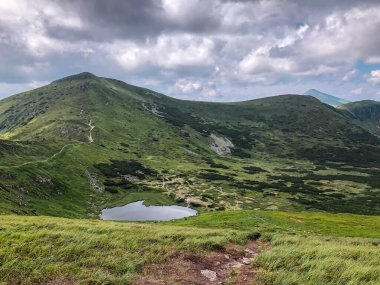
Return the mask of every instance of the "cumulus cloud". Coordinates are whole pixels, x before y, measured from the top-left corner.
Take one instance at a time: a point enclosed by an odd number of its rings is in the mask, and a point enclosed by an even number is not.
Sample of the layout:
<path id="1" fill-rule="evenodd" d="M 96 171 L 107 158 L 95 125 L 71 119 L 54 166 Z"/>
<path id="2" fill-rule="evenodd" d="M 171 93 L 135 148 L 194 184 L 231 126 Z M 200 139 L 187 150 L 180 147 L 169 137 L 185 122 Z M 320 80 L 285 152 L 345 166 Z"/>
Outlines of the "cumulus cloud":
<path id="1" fill-rule="evenodd" d="M 179 67 L 189 66 L 189 67 L 210 65 L 213 61 L 213 51 L 214 45 L 213 41 L 206 38 L 185 34 L 186 35 L 172 35 L 174 36 L 163 35 L 159 36 L 155 41 L 147 41 L 143 44 L 138 44 L 132 41 L 120 42 L 116 42 L 106 46 L 105 51 L 111 54 L 114 59 L 123 67 L 127 69 L 134 69 L 148 64 L 163 68 L 171 69 Z"/>
<path id="2" fill-rule="evenodd" d="M 244 95 L 246 99 L 282 92 L 281 86 L 297 86 L 305 89 L 329 86 L 339 94 L 353 94 L 351 90 L 358 90 L 358 84 L 365 87 L 362 95 L 375 94 L 374 85 L 379 83 L 376 66 L 371 74 L 364 77 L 368 70 L 360 70 L 359 62 L 370 66 L 380 64 L 380 37 L 376 36 L 380 28 L 380 2 L 372 0 L 348 1 L 270 0 L 247 1 L 243 0 L 189 0 L 183 1 L 159 0 L 118 0 L 108 1 L 67 0 L 59 1 L 37 0 L 19 0 L 15 1 L 0 1 L 0 57 L 2 61 L 0 70 L 3 92 L 11 92 L 15 83 L 25 87 L 31 82 L 42 82 L 55 79 L 70 74 L 88 70 L 96 74 L 117 78 L 135 84 L 142 84 L 173 96 L 190 99 L 233 100 Z"/>
<path id="3" fill-rule="evenodd" d="M 364 59 L 371 62 L 375 61 L 379 52 L 375 47 L 380 44 L 380 39 L 373 36 L 380 27 L 380 6 L 378 7 L 352 8 L 347 11 L 339 11 L 328 14 L 318 22 L 303 25 L 297 29 L 290 30 L 284 35 L 277 37 L 273 34 L 273 39 L 265 38 L 269 44 L 265 46 L 261 46 L 247 55 L 240 63 L 240 67 L 243 72 L 254 73 L 261 73 L 272 72 L 273 74 L 282 73 L 288 73 L 296 75 L 301 75 L 312 76 L 339 71 L 339 69 L 344 69 L 348 66 L 353 66 L 360 59 Z"/>
<path id="4" fill-rule="evenodd" d="M 175 89 L 181 93 L 186 94 L 192 93 L 199 90 L 201 88 L 201 84 L 198 82 L 194 82 L 184 79 L 179 79 L 175 84 Z"/>
<path id="5" fill-rule="evenodd" d="M 198 81 L 199 80 L 194 81 L 182 78 L 175 83 L 174 88 L 174 94 L 178 97 L 183 99 L 187 99 L 207 101 L 213 101 L 217 97 L 218 93 L 215 83 L 211 81 L 206 82 Z"/>
<path id="6" fill-rule="evenodd" d="M 380 70 L 372 70 L 370 74 L 370 77 L 368 79 L 369 82 L 376 83 L 374 84 L 380 83 Z"/>
<path id="7" fill-rule="evenodd" d="M 296 62 L 289 58 L 285 57 L 270 57 L 270 47 L 260 47 L 243 58 L 239 65 L 240 71 L 244 73 L 252 74 L 263 73 L 282 73 L 291 72 L 297 69 Z"/>

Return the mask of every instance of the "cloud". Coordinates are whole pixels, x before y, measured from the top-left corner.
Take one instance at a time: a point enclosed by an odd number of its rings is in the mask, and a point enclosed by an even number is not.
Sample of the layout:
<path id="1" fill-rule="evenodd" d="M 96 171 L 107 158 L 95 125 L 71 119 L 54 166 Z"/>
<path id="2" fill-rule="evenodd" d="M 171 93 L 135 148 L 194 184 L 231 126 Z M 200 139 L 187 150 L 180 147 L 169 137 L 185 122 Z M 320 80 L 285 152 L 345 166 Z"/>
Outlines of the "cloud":
<path id="1" fill-rule="evenodd" d="M 221 99 L 231 101 L 244 95 L 247 99 L 282 90 L 291 92 L 290 87 L 297 86 L 296 90 L 330 86 L 331 92 L 348 95 L 360 86 L 370 94 L 376 94 L 374 84 L 378 83 L 377 75 L 368 74 L 368 67 L 361 69 L 358 62 L 371 66 L 380 63 L 380 37 L 376 36 L 380 28 L 380 2 L 370 0 L 356 1 L 266 0 L 248 1 L 240 0 L 189 0 L 185 1 L 157 0 L 119 0 L 107 1 L 68 0 L 58 1 L 38 0 L 0 1 L 0 57 L 2 61 L 0 68 L 0 77 L 5 84 L 18 84 L 27 88 L 29 81 L 44 82 L 70 74 L 88 70 L 96 74 L 114 77 L 136 84 L 144 84 L 172 96 L 217 100 Z M 194 89 L 192 84 L 201 86 Z"/>
<path id="2" fill-rule="evenodd" d="M 355 7 L 346 11 L 338 11 L 327 15 L 319 21 L 313 24 L 304 24 L 297 29 L 289 29 L 285 35 L 278 36 L 274 35 L 272 39 L 266 36 L 267 45 L 257 48 L 244 57 L 240 64 L 240 69 L 246 73 L 265 73 L 270 72 L 275 75 L 278 73 L 290 73 L 294 75 L 319 75 L 325 73 L 330 73 L 354 65 L 361 58 L 366 59 L 373 63 L 380 51 L 374 47 L 380 45 L 380 39 L 373 36 L 380 27 L 380 7 L 370 7 L 360 9 Z"/>
<path id="3" fill-rule="evenodd" d="M 105 51 L 119 63 L 123 67 L 128 70 L 139 68 L 147 64 L 169 69 L 186 66 L 190 67 L 199 66 L 204 66 L 212 64 L 213 60 L 213 54 L 214 44 L 212 40 L 206 38 L 185 34 L 183 35 L 175 35 L 171 36 L 165 35 L 160 36 L 153 42 L 147 41 L 143 44 L 138 44 L 132 41 L 120 42 L 116 42 L 105 46 Z"/>
<path id="4" fill-rule="evenodd" d="M 185 94 L 193 93 L 194 92 L 200 90 L 201 86 L 202 85 L 198 82 L 192 82 L 188 80 L 184 79 L 179 79 L 175 84 L 175 88 L 176 88 L 178 92 Z"/>
<path id="5" fill-rule="evenodd" d="M 370 74 L 370 77 L 368 79 L 369 82 L 377 84 L 378 83 L 380 83 L 380 70 L 372 70 Z"/>
<path id="6" fill-rule="evenodd" d="M 174 85 L 174 89 L 173 91 L 176 96 L 183 99 L 195 100 L 210 101 L 214 101 L 219 96 L 216 86 L 214 82 L 210 81 L 204 82 L 197 80 L 194 81 L 183 78 L 179 79 Z"/>
<path id="7" fill-rule="evenodd" d="M 380 56 L 371 56 L 369 57 L 364 61 L 368 64 L 380 64 Z"/>
<path id="8" fill-rule="evenodd" d="M 354 69 L 349 71 L 343 76 L 342 80 L 344 81 L 347 81 L 351 79 L 357 74 L 357 70 Z"/>
<path id="9" fill-rule="evenodd" d="M 253 51 L 245 57 L 243 59 L 239 64 L 239 68 L 242 73 L 250 74 L 267 73 L 273 72 L 276 73 L 282 73 L 291 72 L 297 69 L 296 63 L 290 59 L 285 57 L 270 57 L 270 47 L 261 47 Z"/>

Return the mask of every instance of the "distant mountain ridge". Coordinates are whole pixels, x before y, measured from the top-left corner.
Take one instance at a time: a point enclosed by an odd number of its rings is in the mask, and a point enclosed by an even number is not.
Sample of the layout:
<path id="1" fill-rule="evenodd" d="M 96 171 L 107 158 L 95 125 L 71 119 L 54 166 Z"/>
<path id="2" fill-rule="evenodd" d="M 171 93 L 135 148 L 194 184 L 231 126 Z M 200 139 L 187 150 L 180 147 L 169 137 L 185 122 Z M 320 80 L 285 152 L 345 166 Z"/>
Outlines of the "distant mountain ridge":
<path id="1" fill-rule="evenodd" d="M 350 103 L 350 101 L 325 93 L 319 91 L 315 89 L 311 89 L 304 93 L 304 95 L 308 95 L 316 98 L 322 102 L 324 103 L 332 106 L 335 107 L 345 104 Z"/>
<path id="2" fill-rule="evenodd" d="M 118 80 L 100 77 L 86 72 L 57 80 L 46 86 L 0 100 L 0 214 L 12 213 L 74 217 L 98 217 L 102 209 L 142 200 L 149 204 L 178 204 L 195 207 L 203 211 L 230 209 L 251 209 L 316 210 L 370 214 L 380 214 L 380 171 L 380 138 L 374 134 L 378 107 L 363 108 L 358 105 L 348 111 L 333 108 L 310 96 L 290 94 L 233 103 L 198 102 L 175 99 L 145 88 L 130 85 Z M 360 119 L 371 119 L 371 125 L 361 123 Z M 349 166 L 350 172 L 342 173 Z M 361 173 L 358 177 L 349 173 Z"/>

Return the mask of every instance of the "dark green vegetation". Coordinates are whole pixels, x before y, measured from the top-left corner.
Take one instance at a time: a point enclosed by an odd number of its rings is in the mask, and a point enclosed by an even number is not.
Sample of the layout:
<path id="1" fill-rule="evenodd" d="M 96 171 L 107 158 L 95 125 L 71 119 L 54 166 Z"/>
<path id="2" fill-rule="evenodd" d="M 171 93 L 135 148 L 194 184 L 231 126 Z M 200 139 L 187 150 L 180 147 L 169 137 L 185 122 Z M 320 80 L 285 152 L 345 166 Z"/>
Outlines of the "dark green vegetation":
<path id="1" fill-rule="evenodd" d="M 97 77 L 87 72 L 56 81 L 44 87 L 10 97 L 0 102 L 0 213 L 36 214 L 70 217 L 84 217 L 97 216 L 102 208 L 143 199 L 148 203 L 188 204 L 196 207 L 202 212 L 229 209 L 258 209 L 321 210 L 329 212 L 349 212 L 375 215 L 380 213 L 380 184 L 379 180 L 380 154 L 380 139 L 368 124 L 359 124 L 357 119 L 377 121 L 378 108 L 363 108 L 370 111 L 359 111 L 348 104 L 338 110 L 319 101 L 311 96 L 285 95 L 237 103 L 210 103 L 177 100 L 149 90 L 129 85 L 120 81 Z"/>
<path id="2" fill-rule="evenodd" d="M 224 211 L 205 214 L 179 221 L 167 223 L 121 223 L 95 220 L 43 217 L 0 216 L 0 280 L 7 284 L 129 284 L 148 264 L 155 263 L 170 262 L 170 256 L 175 252 L 187 251 L 200 255 L 206 254 L 211 250 L 223 251 L 228 243 L 244 243 L 249 239 L 255 239 L 261 236 L 261 241 L 270 244 L 270 248 L 259 255 L 253 265 L 257 273 L 257 279 L 254 284 L 265 285 L 269 284 L 336 285 L 356 284 L 375 285 L 380 273 L 380 217 L 345 214 L 297 213 L 274 211 Z M 252 284 L 253 280 L 247 280 L 247 284 Z"/>
<path id="3" fill-rule="evenodd" d="M 380 102 L 375 101 L 371 100 L 363 100 L 365 101 L 354 102 L 343 105 L 339 107 L 339 110 L 348 117 L 352 119 L 355 123 L 364 128 L 367 129 L 375 134 L 380 135 Z"/>

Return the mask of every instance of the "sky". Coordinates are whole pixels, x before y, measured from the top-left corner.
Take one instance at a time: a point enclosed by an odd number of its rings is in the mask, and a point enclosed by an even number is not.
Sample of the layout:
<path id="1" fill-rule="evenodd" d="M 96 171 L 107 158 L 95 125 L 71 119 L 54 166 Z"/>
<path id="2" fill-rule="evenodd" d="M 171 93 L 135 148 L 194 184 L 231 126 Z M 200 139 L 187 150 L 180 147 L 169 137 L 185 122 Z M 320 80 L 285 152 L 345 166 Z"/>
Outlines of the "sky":
<path id="1" fill-rule="evenodd" d="M 368 99 L 380 100 L 380 1 L 284 0 L 153 0 L 47 0 L 1 0 L 0 5 L 0 98 L 42 86 L 62 77 L 86 71 L 101 76 L 118 79 L 128 83 L 148 88 L 180 99 L 212 101 L 238 101 L 282 94 L 301 94 L 312 88 L 353 101 Z"/>

